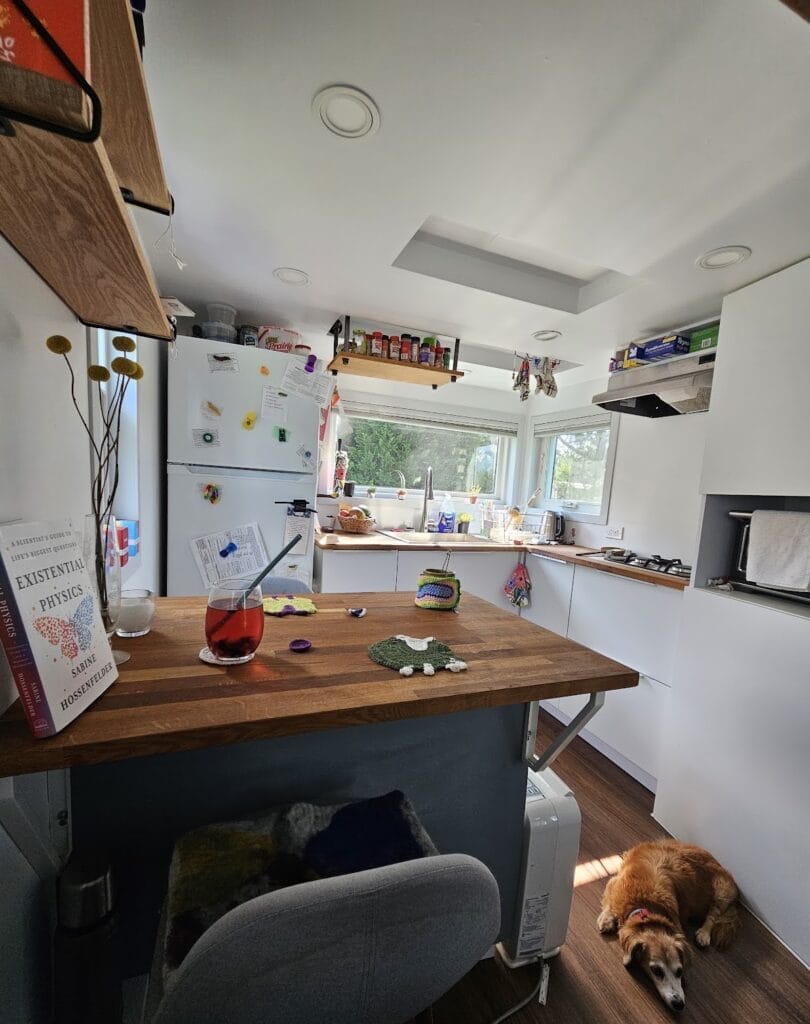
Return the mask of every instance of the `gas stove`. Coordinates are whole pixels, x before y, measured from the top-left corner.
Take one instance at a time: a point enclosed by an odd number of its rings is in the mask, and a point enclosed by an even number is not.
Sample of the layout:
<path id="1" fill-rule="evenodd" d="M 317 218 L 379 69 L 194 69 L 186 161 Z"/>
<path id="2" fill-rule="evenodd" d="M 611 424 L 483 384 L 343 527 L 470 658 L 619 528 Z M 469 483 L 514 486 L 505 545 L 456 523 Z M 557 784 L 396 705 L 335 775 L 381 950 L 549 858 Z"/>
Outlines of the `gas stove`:
<path id="1" fill-rule="evenodd" d="M 665 558 L 659 555 L 643 555 L 631 551 L 623 550 L 621 551 L 606 551 L 603 556 L 604 560 L 619 563 L 653 572 L 675 576 L 688 579 L 691 575 L 692 567 L 683 563 L 679 558 Z"/>

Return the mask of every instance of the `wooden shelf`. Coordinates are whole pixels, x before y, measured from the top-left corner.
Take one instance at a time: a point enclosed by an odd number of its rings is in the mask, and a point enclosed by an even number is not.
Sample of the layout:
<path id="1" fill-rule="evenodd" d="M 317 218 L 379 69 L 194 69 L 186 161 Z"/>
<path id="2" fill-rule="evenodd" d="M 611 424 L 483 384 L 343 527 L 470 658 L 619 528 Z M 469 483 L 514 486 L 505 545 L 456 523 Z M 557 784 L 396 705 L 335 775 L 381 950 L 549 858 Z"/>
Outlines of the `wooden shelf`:
<path id="1" fill-rule="evenodd" d="M 375 378 L 398 382 L 431 386 L 435 389 L 456 380 L 464 377 L 462 371 L 421 366 L 410 362 L 402 362 L 379 357 L 339 351 L 328 365 L 327 370 L 338 373 Z"/>
<path id="2" fill-rule="evenodd" d="M 17 123 L 14 138 L 0 137 L 0 161 L 3 167 L 3 184 L 0 190 L 0 232 L 84 324 L 169 339 L 172 335 L 153 277 L 102 142 L 83 143 Z"/>
<path id="3" fill-rule="evenodd" d="M 4 168 L 0 195 L 0 232 L 84 324 L 169 339 L 173 331 L 163 310 L 155 280 L 120 189 L 125 187 L 137 203 L 168 212 L 170 204 L 151 117 L 128 0 L 92 0 L 90 14 L 93 84 L 102 98 L 102 138 L 90 144 L 15 122 L 13 137 L 0 136 L 0 165 Z M 57 105 L 48 110 L 39 108 L 38 115 L 64 120 L 67 112 Z M 78 89 L 63 85 L 68 100 L 84 99 Z M 29 82 L 44 76 L 23 72 Z"/>
<path id="4" fill-rule="evenodd" d="M 171 198 L 166 182 L 148 97 L 142 64 L 128 0 L 91 0 L 90 7 L 92 85 L 100 97 L 102 108 L 102 140 L 119 185 L 128 192 L 127 200 L 167 214 L 171 211 Z"/>

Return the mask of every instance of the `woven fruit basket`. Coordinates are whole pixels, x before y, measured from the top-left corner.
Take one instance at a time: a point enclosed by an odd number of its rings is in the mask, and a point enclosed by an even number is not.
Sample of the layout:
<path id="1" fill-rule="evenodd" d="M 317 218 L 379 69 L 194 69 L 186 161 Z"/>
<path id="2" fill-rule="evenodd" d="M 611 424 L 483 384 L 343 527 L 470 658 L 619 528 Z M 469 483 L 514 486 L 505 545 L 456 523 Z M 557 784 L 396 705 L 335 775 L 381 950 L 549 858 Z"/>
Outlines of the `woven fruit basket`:
<path id="1" fill-rule="evenodd" d="M 376 525 L 376 520 L 372 517 L 367 516 L 361 509 L 344 506 L 340 506 L 339 513 L 336 524 L 341 531 L 350 533 L 367 535 L 374 532 Z"/>

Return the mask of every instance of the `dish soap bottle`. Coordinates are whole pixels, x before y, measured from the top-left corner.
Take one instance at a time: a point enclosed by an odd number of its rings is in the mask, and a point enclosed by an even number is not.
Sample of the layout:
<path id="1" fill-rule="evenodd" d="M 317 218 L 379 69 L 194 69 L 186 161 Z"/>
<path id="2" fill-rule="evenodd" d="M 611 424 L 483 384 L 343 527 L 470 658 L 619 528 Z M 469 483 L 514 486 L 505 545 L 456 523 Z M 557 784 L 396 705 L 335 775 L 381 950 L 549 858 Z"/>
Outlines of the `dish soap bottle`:
<path id="1" fill-rule="evenodd" d="M 442 503 L 438 520 L 438 526 L 437 528 L 439 533 L 453 533 L 455 530 L 455 513 L 450 496 L 447 492 Z"/>

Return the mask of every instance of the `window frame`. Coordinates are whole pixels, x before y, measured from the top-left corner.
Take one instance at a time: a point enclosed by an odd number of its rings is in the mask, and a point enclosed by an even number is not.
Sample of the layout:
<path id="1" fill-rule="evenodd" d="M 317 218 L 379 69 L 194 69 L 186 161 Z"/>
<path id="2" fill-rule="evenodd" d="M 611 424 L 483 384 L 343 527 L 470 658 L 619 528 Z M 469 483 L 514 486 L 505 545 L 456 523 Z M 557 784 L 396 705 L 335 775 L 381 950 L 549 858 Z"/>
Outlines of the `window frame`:
<path id="1" fill-rule="evenodd" d="M 479 500 L 491 499 L 498 503 L 507 502 L 514 484 L 519 432 L 518 424 L 513 426 L 507 422 L 497 423 L 458 416 L 454 416 L 446 422 L 437 422 L 435 417 L 426 412 L 421 416 L 419 411 L 410 411 L 396 416 L 386 415 L 387 410 L 365 407 L 356 407 L 355 403 L 344 401 L 343 418 L 350 423 L 352 419 L 374 420 L 405 427 L 420 427 L 436 430 L 495 434 L 499 440 L 494 492 L 479 492 Z M 455 499 L 467 498 L 469 490 L 453 490 L 442 487 L 434 482 L 434 490 Z M 373 485 L 377 498 L 397 497 L 398 487 Z M 356 483 L 355 497 L 367 496 L 369 485 Z M 422 495 L 423 488 L 405 488 L 408 497 Z"/>
<path id="2" fill-rule="evenodd" d="M 587 410 L 570 410 L 568 414 L 533 418 L 531 422 L 529 437 L 531 468 L 527 498 L 526 515 L 529 521 L 546 511 L 562 513 L 570 521 L 603 526 L 608 523 L 618 439 L 620 418 L 617 414 Z M 541 445 L 548 446 L 549 441 L 563 434 L 606 427 L 609 429 L 608 447 L 605 459 L 605 470 L 601 504 L 598 511 L 584 511 L 569 499 L 556 500 L 546 496 L 553 480 L 554 460 L 542 455 Z M 543 497 L 535 496 L 542 486 Z M 545 475 L 545 480 L 541 482 L 541 474 Z M 527 505 L 534 498 L 535 504 Z"/>

